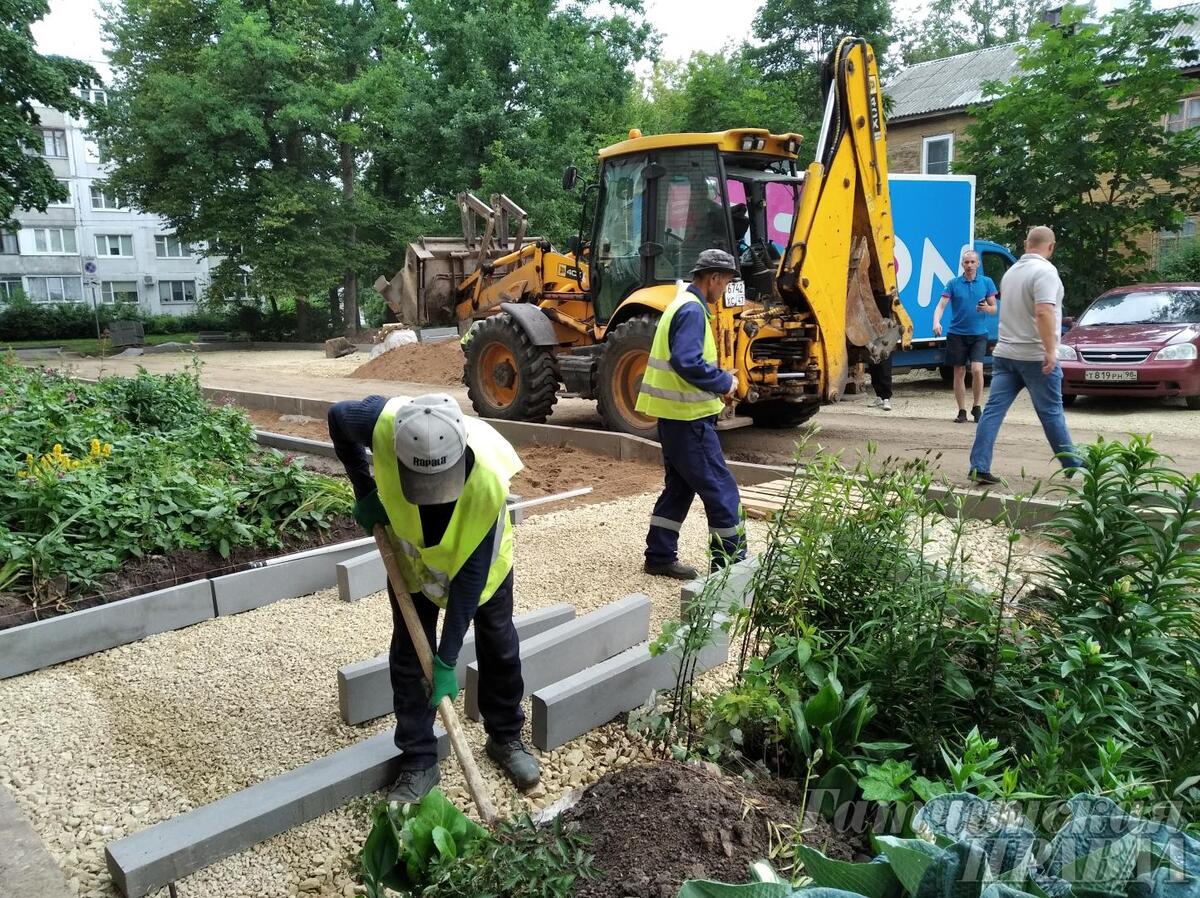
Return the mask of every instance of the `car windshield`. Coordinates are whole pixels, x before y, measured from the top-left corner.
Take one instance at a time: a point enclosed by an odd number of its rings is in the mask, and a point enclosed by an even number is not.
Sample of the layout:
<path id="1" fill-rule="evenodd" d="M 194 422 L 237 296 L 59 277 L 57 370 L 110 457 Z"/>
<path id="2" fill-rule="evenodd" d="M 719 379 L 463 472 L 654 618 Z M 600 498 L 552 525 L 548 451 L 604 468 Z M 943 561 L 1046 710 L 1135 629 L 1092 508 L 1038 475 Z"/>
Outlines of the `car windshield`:
<path id="1" fill-rule="evenodd" d="M 1172 289 L 1166 288 L 1113 294 L 1098 298 L 1077 321 L 1078 325 L 1163 324 L 1183 324 L 1200 323 L 1200 289 Z"/>

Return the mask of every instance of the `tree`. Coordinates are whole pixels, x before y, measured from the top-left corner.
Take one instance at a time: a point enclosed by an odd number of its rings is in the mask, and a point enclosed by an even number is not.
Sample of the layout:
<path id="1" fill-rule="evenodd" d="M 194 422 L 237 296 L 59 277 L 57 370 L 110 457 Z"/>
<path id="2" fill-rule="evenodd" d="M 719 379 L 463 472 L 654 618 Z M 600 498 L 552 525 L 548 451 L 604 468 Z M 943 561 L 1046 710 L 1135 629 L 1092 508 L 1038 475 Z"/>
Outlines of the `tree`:
<path id="1" fill-rule="evenodd" d="M 910 20 L 898 29 L 897 42 L 901 61 L 905 66 L 1019 40 L 1027 35 L 1047 4 L 1046 0 L 933 0 L 923 17 Z"/>
<path id="2" fill-rule="evenodd" d="M 667 61 L 656 64 L 643 95 L 633 101 L 631 119 L 646 133 L 716 131 L 740 127 L 760 127 L 779 133 L 810 130 L 815 120 L 816 109 L 798 110 L 792 105 L 786 92 L 764 79 L 746 46 L 713 53 L 697 53 L 685 62 Z"/>
<path id="3" fill-rule="evenodd" d="M 43 56 L 36 51 L 30 26 L 48 12 L 48 0 L 0 0 L 0 227 L 9 223 L 16 208 L 45 210 L 49 202 L 68 198 L 65 190 L 57 181 L 52 170 L 41 157 L 43 148 L 42 137 L 38 129 L 41 119 L 34 109 L 35 104 L 73 115 L 89 108 L 77 91 L 81 86 L 97 79 L 95 71 L 85 63 L 57 56 Z"/>
<path id="4" fill-rule="evenodd" d="M 205 243 L 211 255 L 225 257 L 214 275 L 214 293 L 230 291 L 244 268 L 251 271 L 252 292 L 269 297 L 326 297 L 339 286 L 348 330 L 356 324 L 359 275 L 391 274 L 403 263 L 405 245 L 422 233 L 453 233 L 459 225 L 454 195 L 465 190 L 506 192 L 530 211 L 535 230 L 561 237 L 573 230 L 579 206 L 559 185 L 564 165 L 593 158 L 600 136 L 617 130 L 633 83 L 629 69 L 649 37 L 636 0 L 616 0 L 608 17 L 593 15 L 584 4 L 536 0 L 414 0 L 402 5 L 359 0 L 127 0 L 108 22 L 117 82 L 101 129 L 116 165 L 110 181 L 142 207 L 166 216 L 184 239 Z"/>
<path id="5" fill-rule="evenodd" d="M 1030 40 L 1019 48 L 1021 73 L 1009 82 L 985 84 L 985 103 L 973 113 L 958 169 L 976 175 L 980 206 L 1005 222 L 1010 244 L 1019 245 L 1030 225 L 1045 224 L 1054 228 L 1058 239 L 1055 260 L 1062 274 L 1069 303 L 1076 308 L 1108 287 L 1134 279 L 1146 265 L 1147 256 L 1137 239 L 1151 230 L 1179 227 L 1184 216 L 1200 209 L 1200 130 L 1167 132 L 1164 119 L 1190 87 L 1178 68 L 1199 58 L 1189 39 L 1170 34 L 1185 17 L 1174 11 L 1153 12 L 1148 0 L 1133 0 L 1127 8 L 1104 17 L 1099 23 L 1084 22 L 1086 7 L 1071 5 L 1064 8 L 1061 27 L 1037 26 Z"/>

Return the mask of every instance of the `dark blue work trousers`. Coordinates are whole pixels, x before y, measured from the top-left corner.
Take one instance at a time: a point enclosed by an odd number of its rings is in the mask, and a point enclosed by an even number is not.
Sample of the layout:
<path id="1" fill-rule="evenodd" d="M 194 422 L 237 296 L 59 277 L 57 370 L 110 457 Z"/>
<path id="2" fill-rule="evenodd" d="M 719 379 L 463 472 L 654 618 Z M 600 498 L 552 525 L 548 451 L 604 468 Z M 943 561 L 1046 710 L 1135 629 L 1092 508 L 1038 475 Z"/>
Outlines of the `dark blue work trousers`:
<path id="1" fill-rule="evenodd" d="M 518 637 L 513 621 L 513 576 L 511 571 L 490 599 L 478 608 L 474 617 L 476 656 L 479 666 L 479 706 L 487 734 L 500 743 L 520 738 L 525 718 L 521 705 L 524 689 L 520 663 Z M 394 741 L 403 754 L 400 763 L 402 769 L 425 769 L 437 763 L 437 749 L 433 729 L 435 710 L 429 706 L 430 691 L 390 584 L 388 591 L 394 619 L 389 661 L 396 725 Z M 440 609 L 419 592 L 411 597 L 430 645 L 436 645 L 435 629 Z"/>
<path id="2" fill-rule="evenodd" d="M 710 571 L 746 557 L 746 547 L 738 487 L 726 464 L 716 431 L 716 417 L 712 416 L 692 421 L 659 419 L 658 430 L 665 468 L 665 487 L 654 506 L 647 537 L 646 560 L 652 563 L 668 564 L 677 560 L 679 532 L 694 499 L 698 494 L 704 505 L 710 532 Z"/>

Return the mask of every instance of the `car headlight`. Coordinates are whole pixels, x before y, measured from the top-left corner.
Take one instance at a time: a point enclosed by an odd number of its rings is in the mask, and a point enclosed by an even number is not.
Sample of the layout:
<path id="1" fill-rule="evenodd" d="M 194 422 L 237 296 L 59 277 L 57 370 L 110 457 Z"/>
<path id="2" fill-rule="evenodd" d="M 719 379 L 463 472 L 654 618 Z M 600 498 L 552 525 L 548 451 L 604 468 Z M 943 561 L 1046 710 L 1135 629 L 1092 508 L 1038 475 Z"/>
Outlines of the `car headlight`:
<path id="1" fill-rule="evenodd" d="M 1198 355 L 1197 346 L 1193 343 L 1181 343 L 1165 347 L 1155 354 L 1155 360 L 1183 360 L 1196 359 Z"/>
<path id="2" fill-rule="evenodd" d="M 1061 343 L 1057 345 L 1056 356 L 1057 360 L 1073 361 L 1077 360 L 1077 353 L 1073 347 Z"/>

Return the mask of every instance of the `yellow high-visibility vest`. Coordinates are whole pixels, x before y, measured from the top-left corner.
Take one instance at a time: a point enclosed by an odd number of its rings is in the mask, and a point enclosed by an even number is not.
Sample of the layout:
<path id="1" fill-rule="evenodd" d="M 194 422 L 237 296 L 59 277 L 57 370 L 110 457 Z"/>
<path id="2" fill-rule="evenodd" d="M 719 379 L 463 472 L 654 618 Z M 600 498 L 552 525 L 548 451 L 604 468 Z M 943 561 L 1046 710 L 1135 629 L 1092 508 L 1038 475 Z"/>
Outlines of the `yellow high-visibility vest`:
<path id="1" fill-rule="evenodd" d="M 688 421 L 720 414 L 725 406 L 720 395 L 695 387 L 683 378 L 671 367 L 669 334 L 673 317 L 685 303 L 694 302 L 701 306 L 707 320 L 710 316 L 707 306 L 694 294 L 684 288 L 676 297 L 663 314 L 658 323 L 636 404 L 637 412 L 660 418 Z M 711 326 L 706 325 L 702 359 L 711 364 L 716 364 L 718 356 Z"/>
<path id="2" fill-rule="evenodd" d="M 444 610 L 448 602 L 450 582 L 495 525 L 490 568 L 479 604 L 489 600 L 513 567 L 513 532 L 505 502 L 512 477 L 524 467 L 510 444 L 493 428 L 478 419 L 467 417 L 467 445 L 474 455 L 474 462 L 440 543 L 425 547 L 419 508 L 405 499 L 400 483 L 399 464 L 394 445 L 394 427 L 397 410 L 410 400 L 403 398 L 389 399 L 372 432 L 373 461 L 378 494 L 391 523 L 387 530 L 407 590 L 421 593 Z"/>

